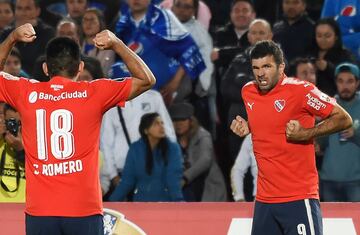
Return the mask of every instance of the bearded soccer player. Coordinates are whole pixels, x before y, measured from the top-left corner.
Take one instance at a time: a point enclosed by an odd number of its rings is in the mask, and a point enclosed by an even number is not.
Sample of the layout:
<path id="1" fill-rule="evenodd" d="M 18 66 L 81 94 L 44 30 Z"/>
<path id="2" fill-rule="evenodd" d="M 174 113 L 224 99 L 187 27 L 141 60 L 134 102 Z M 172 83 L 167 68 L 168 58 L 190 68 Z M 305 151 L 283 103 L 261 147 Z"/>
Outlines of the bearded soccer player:
<path id="1" fill-rule="evenodd" d="M 120 81 L 101 79 L 90 82 L 75 82 L 83 68 L 84 64 L 80 59 L 80 52 L 78 44 L 71 39 L 59 37 L 52 40 L 48 43 L 46 51 L 46 61 L 43 66 L 45 73 L 52 79 L 48 82 L 40 82 L 12 76 L 3 72 L 0 73 L 0 100 L 10 104 L 20 112 L 22 121 L 22 131 L 24 146 L 26 154 L 26 178 L 27 182 L 26 203 L 26 234 L 31 235 L 49 234 L 53 235 L 76 234 L 99 235 L 103 233 L 101 187 L 99 181 L 98 153 L 99 149 L 99 133 L 102 116 L 107 110 L 116 105 L 124 105 L 125 101 L 133 98 L 152 87 L 155 82 L 154 76 L 142 60 L 122 43 L 112 32 L 105 30 L 96 35 L 94 42 L 99 49 L 112 49 L 124 60 L 133 77 L 125 78 Z M 0 69 L 2 70 L 8 54 L 16 42 L 31 42 L 36 39 L 36 34 L 31 24 L 25 24 L 15 29 L 0 46 Z"/>
<path id="2" fill-rule="evenodd" d="M 313 138 L 349 128 L 353 123 L 348 113 L 337 104 L 334 99 L 321 92 L 311 83 L 288 77 L 284 73 L 285 66 L 282 52 L 278 45 L 271 41 L 259 41 L 250 52 L 250 57 L 255 80 L 245 85 L 242 90 L 242 94 L 248 116 L 248 122 L 239 116 L 234 119 L 230 127 L 233 132 L 240 136 L 245 136 L 251 132 L 254 152 L 258 166 L 258 175 L 257 190 L 252 231 L 252 235 L 261 235 L 265 234 L 278 235 L 303 234 L 316 235 L 322 234 L 322 219 L 319 202 L 318 187 L 318 175 L 315 164 L 315 156 Z M 322 121 L 315 125 L 315 116 L 321 117 Z"/>

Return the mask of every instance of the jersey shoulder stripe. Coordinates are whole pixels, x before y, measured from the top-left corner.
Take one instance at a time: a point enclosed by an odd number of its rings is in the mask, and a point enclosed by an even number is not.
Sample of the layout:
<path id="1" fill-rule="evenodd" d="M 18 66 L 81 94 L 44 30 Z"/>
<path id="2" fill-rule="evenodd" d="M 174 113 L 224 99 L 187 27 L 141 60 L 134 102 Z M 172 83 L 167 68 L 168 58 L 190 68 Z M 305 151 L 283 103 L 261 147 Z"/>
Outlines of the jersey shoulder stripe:
<path id="1" fill-rule="evenodd" d="M 293 77 L 285 77 L 281 83 L 281 85 L 303 85 L 303 86 L 308 83 L 309 83 L 309 82 L 301 80 L 297 78 Z"/>

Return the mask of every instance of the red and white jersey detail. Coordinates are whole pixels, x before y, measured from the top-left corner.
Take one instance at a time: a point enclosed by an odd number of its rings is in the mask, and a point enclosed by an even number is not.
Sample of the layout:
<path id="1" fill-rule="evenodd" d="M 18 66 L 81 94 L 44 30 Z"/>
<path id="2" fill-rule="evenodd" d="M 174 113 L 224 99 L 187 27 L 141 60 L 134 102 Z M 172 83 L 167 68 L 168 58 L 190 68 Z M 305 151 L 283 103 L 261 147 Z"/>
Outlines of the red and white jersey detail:
<path id="1" fill-rule="evenodd" d="M 116 105 L 123 105 L 128 97 L 131 89 L 131 79 L 126 79 L 121 82 L 104 79 L 97 80 L 90 82 L 74 82 L 64 77 L 55 77 L 48 82 L 38 82 L 1 73 L 0 78 L 0 100 L 10 104 L 20 112 L 22 124 L 22 134 L 26 155 L 26 180 L 28 185 L 26 195 L 26 213 L 36 216 L 65 216 L 69 217 L 93 215 L 102 213 L 102 195 L 99 180 L 99 135 L 102 116 L 108 109 Z"/>
<path id="2" fill-rule="evenodd" d="M 258 89 L 256 82 L 251 82 L 245 85 L 242 90 L 242 94 L 245 104 L 248 116 L 248 121 L 252 136 L 253 146 L 258 166 L 258 170 L 257 200 L 268 203 L 278 203 L 304 199 L 309 198 L 319 198 L 318 193 L 318 176 L 315 164 L 315 157 L 313 140 L 302 143 L 294 143 L 287 141 L 285 132 L 287 123 L 291 120 L 298 120 L 303 127 L 310 128 L 315 125 L 315 115 L 325 119 L 331 112 L 335 103 L 335 99 L 331 98 L 317 89 L 315 86 L 310 83 L 291 78 L 284 76 L 272 90 L 266 94 L 261 94 Z"/>

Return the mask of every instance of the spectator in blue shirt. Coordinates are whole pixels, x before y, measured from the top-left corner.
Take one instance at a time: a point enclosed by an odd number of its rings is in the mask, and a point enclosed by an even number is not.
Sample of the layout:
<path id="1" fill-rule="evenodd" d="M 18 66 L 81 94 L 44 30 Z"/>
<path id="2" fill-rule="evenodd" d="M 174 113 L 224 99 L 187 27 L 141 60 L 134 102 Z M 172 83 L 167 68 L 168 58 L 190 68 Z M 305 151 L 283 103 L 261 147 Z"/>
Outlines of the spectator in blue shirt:
<path id="1" fill-rule="evenodd" d="M 179 145 L 171 141 L 166 137 L 162 119 L 158 113 L 149 113 L 144 115 L 141 119 L 139 130 L 141 138 L 130 146 L 120 183 L 116 188 L 110 197 L 110 201 L 123 201 L 130 192 L 134 190 L 133 201 L 183 201 L 183 196 L 181 191 L 182 169 L 182 158 Z"/>

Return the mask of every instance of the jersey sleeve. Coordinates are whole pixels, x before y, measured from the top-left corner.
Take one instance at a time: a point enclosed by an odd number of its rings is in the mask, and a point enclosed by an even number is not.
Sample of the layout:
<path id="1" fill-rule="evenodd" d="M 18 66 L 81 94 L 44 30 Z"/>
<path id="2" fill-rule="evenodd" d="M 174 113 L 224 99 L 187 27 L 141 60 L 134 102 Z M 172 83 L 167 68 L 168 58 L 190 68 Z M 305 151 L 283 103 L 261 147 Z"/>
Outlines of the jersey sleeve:
<path id="1" fill-rule="evenodd" d="M 303 108 L 309 112 L 324 119 L 325 118 L 329 116 L 333 109 L 336 104 L 336 100 L 321 91 L 316 87 L 313 84 L 307 83 L 303 86 L 305 86 L 305 91 L 303 94 Z"/>
<path id="2" fill-rule="evenodd" d="M 102 79 L 96 80 L 94 82 L 96 94 L 99 99 L 104 105 L 104 112 L 113 107 L 117 105 L 123 107 L 130 94 L 131 89 L 132 79 L 128 77 L 121 80 Z"/>
<path id="3" fill-rule="evenodd" d="M 21 91 L 22 84 L 21 81 L 25 79 L 21 78 L 9 74 L 4 72 L 0 72 L 0 100 L 9 104 L 13 107 L 16 108 L 16 100 L 18 100 L 18 97 Z"/>

